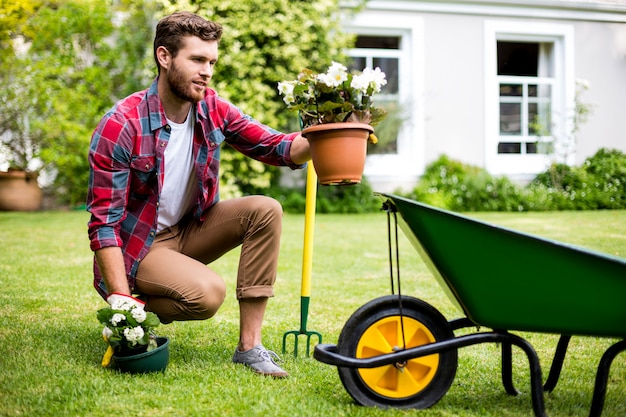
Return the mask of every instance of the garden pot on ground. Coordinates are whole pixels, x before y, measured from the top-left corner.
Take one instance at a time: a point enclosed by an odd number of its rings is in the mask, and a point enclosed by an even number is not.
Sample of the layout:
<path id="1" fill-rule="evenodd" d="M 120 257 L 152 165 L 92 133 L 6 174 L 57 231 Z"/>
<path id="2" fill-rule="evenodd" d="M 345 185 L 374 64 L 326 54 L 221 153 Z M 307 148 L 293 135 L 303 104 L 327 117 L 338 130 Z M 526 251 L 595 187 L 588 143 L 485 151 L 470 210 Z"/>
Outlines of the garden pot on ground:
<path id="1" fill-rule="evenodd" d="M 157 337 L 157 348 L 153 350 L 135 354 L 119 353 L 114 354 L 113 358 L 118 369 L 123 372 L 132 373 L 164 372 L 169 362 L 169 339 L 165 337 Z"/>
<path id="2" fill-rule="evenodd" d="M 356 184 L 360 182 L 364 168 L 367 152 L 367 143 L 370 135 L 374 130 L 370 125 L 363 123 L 329 123 L 316 125 L 304 129 L 302 135 L 309 140 L 313 164 L 320 183 L 324 185 L 343 185 Z"/>
<path id="3" fill-rule="evenodd" d="M 43 197 L 42 191 L 37 182 L 37 174 L 19 170 L 11 170 L 7 172 L 0 172 L 0 211 L 33 211 L 41 208 Z"/>

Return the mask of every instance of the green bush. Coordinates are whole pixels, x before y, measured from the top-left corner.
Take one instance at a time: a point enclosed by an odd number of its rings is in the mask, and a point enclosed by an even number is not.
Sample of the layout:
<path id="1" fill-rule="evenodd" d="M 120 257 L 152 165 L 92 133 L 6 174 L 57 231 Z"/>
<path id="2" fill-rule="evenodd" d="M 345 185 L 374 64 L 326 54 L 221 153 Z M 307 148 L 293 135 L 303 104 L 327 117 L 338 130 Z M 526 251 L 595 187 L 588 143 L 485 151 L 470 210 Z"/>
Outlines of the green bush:
<path id="1" fill-rule="evenodd" d="M 375 196 L 369 182 L 364 178 L 360 184 L 345 186 L 318 186 L 316 196 L 316 213 L 348 214 L 349 213 L 366 213 L 379 211 L 381 207 L 381 200 Z M 274 186 L 266 193 L 281 202 L 284 211 L 290 213 L 304 213 L 306 198 L 306 192 L 304 186 L 296 188 L 289 188 Z"/>
<path id="2" fill-rule="evenodd" d="M 525 211 L 626 209 L 626 154 L 616 150 L 609 150 L 603 148 L 577 168 L 562 164 L 555 164 L 539 175 L 527 186 L 517 185 L 505 176 L 492 176 L 482 168 L 452 160 L 444 155 L 429 165 L 416 187 L 409 193 L 396 192 L 417 201 L 454 211 Z M 361 184 L 353 186 L 319 186 L 317 192 L 316 213 L 366 213 L 380 210 L 380 199 L 374 195 L 369 183 L 365 178 Z M 268 193 L 282 203 L 285 213 L 303 213 L 305 205 L 305 188 L 288 188 L 273 186 Z"/>
<path id="3" fill-rule="evenodd" d="M 364 178 L 360 184 L 345 186 L 319 186 L 317 193 L 317 204 L 316 208 L 318 213 L 365 213 L 378 211 L 381 207 L 381 200 L 375 196 L 369 182 Z"/>
<path id="4" fill-rule="evenodd" d="M 595 181 L 588 185 L 594 190 L 593 194 L 596 198 L 599 209 L 620 209 L 626 207 L 626 155 L 618 150 L 610 150 L 602 147 L 594 156 L 589 158 L 584 162 L 583 166 L 586 171 Z"/>
<path id="5" fill-rule="evenodd" d="M 603 148 L 587 159 L 580 167 L 571 167 L 561 164 L 554 164 L 545 172 L 537 176 L 529 186 L 532 191 L 545 193 L 552 209 L 565 210 L 621 209 L 626 208 L 626 155 L 618 150 L 610 150 Z"/>
<path id="6" fill-rule="evenodd" d="M 485 170 L 478 167 L 451 160 L 444 155 L 428 166 L 417 187 L 407 197 L 433 205 L 455 211 L 522 211 L 527 209 L 525 205 L 522 191 L 506 177 L 494 177 Z"/>
<path id="7" fill-rule="evenodd" d="M 507 177 L 491 175 L 483 169 L 451 160 L 445 155 L 428 166 L 423 177 L 413 191 L 407 197 L 453 211 L 525 211 L 566 210 L 626 209 L 626 155 L 618 150 L 610 150 L 602 148 L 579 167 L 573 167 L 563 164 L 554 164 L 534 179 L 528 186 L 524 187 L 512 183 Z"/>

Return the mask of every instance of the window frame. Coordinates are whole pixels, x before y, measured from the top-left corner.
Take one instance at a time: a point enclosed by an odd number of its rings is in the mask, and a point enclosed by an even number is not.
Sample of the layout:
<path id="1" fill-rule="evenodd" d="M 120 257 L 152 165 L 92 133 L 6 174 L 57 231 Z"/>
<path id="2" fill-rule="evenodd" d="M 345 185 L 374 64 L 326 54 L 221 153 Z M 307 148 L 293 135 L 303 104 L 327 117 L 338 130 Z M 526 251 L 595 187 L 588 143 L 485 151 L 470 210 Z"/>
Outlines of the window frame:
<path id="1" fill-rule="evenodd" d="M 508 136 L 500 134 L 500 82 L 509 80 L 516 82 L 549 81 L 552 86 L 552 100 L 550 112 L 552 137 L 559 138 L 571 130 L 571 121 L 567 111 L 574 103 L 575 82 L 574 73 L 574 30 L 572 25 L 534 22 L 504 21 L 486 21 L 484 36 L 485 68 L 485 167 L 491 174 L 525 177 L 530 178 L 546 169 L 551 160 L 551 155 L 543 153 L 498 153 L 498 143 L 507 141 Z M 553 45 L 550 58 L 553 62 L 553 73 L 551 77 L 529 77 L 499 76 L 497 69 L 497 41 L 549 43 Z M 531 137 L 513 136 L 515 142 L 529 143 Z M 570 156 L 566 163 L 573 163 L 573 155 Z"/>

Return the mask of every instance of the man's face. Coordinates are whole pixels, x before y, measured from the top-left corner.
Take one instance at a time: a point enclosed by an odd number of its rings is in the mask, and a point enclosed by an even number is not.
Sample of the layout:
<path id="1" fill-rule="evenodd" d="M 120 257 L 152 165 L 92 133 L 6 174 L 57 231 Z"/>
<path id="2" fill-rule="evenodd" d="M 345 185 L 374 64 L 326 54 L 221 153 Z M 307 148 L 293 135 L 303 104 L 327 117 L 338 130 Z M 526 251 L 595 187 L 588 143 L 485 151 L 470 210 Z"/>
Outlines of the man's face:
<path id="1" fill-rule="evenodd" d="M 206 89 L 212 76 L 214 66 L 218 58 L 218 41 L 204 41 L 197 37 L 193 36 L 185 37 L 184 45 L 179 51 L 177 56 L 172 60 L 167 72 L 167 78 L 171 91 L 181 99 L 189 102 L 196 103 L 204 98 Z"/>

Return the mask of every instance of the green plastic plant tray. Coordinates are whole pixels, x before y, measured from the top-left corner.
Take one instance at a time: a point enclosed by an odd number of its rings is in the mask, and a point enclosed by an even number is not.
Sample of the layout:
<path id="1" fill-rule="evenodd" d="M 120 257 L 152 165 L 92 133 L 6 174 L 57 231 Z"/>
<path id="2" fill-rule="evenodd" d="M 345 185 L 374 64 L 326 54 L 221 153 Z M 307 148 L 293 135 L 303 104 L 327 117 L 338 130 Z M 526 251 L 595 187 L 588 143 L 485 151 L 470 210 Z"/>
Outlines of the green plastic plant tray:
<path id="1" fill-rule="evenodd" d="M 123 372 L 135 374 L 138 373 L 165 372 L 169 362 L 169 339 L 165 337 L 157 337 L 157 347 L 153 350 L 129 356 L 122 356 L 114 355 L 113 357 L 119 370 Z"/>
<path id="2" fill-rule="evenodd" d="M 400 227 L 419 253 L 450 298 L 474 324 L 494 329 L 611 337 L 626 337 L 626 259 L 478 221 L 465 216 L 394 195 L 380 194 L 397 209 Z"/>

